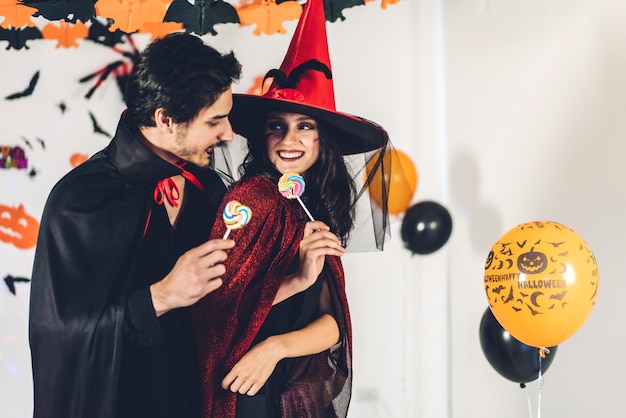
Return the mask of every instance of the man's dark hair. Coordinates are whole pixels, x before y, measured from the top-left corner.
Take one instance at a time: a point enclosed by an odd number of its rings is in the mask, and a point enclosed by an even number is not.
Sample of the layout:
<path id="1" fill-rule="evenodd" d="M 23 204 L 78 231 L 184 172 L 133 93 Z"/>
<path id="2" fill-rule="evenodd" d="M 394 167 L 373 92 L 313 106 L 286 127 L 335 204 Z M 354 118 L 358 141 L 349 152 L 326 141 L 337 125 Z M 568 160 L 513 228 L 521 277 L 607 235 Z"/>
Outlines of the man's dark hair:
<path id="1" fill-rule="evenodd" d="M 186 33 L 172 33 L 150 43 L 141 54 L 128 79 L 126 89 L 126 105 L 137 126 L 156 126 L 153 117 L 155 110 L 162 107 L 175 123 L 188 123 L 204 108 L 213 104 L 221 94 L 241 77 L 241 65 L 232 52 L 224 54 L 205 44 L 199 37 Z"/>

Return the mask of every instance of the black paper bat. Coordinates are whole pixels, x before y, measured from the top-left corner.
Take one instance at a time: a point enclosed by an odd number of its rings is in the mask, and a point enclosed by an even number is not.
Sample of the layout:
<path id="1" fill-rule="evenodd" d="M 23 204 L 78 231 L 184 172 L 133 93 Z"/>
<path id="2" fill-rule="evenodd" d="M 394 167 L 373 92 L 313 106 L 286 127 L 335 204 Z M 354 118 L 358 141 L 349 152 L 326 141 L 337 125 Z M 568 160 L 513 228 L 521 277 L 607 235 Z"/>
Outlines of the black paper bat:
<path id="1" fill-rule="evenodd" d="M 325 18 L 327 21 L 334 22 L 338 19 L 342 21 L 345 20 L 342 11 L 345 9 L 353 7 L 359 5 L 365 5 L 365 0 L 324 0 L 324 6 Z"/>
<path id="2" fill-rule="evenodd" d="M 10 275 L 6 275 L 8 276 L 4 277 L 4 281 L 6 284 L 9 290 L 12 294 L 16 295 L 16 292 L 15 283 L 20 282 L 26 283 L 31 281 L 29 280 L 31 279 L 20 277 L 14 277 Z"/>
<path id="3" fill-rule="evenodd" d="M 222 0 L 196 1 L 193 5 L 189 4 L 187 0 L 174 0 L 170 5 L 163 20 L 165 22 L 178 22 L 184 25 L 186 32 L 192 32 L 202 36 L 210 32 L 213 35 L 218 35 L 214 28 L 214 24 L 225 23 L 240 23 L 239 17 L 235 8 L 230 4 Z"/>
<path id="4" fill-rule="evenodd" d="M 33 149 L 33 146 L 30 140 L 23 136 L 22 135 L 22 139 L 25 144 L 31 149 Z M 45 144 L 44 140 L 38 137 L 35 137 L 36 141 L 41 145 L 42 149 L 46 150 L 45 149 Z"/>
<path id="5" fill-rule="evenodd" d="M 114 32 L 110 32 L 106 25 L 102 24 L 98 19 L 93 19 L 90 27 L 87 39 L 95 42 L 101 44 L 111 47 L 117 44 L 122 43 L 122 37 L 127 34 L 118 29 Z"/>
<path id="6" fill-rule="evenodd" d="M 32 145 L 30 141 L 26 138 L 22 136 L 22 139 L 27 146 L 31 149 L 32 149 Z"/>
<path id="7" fill-rule="evenodd" d="M 12 48 L 18 50 L 23 48 L 28 49 L 27 41 L 34 39 L 41 39 L 42 37 L 41 31 L 36 27 L 27 27 L 22 29 L 10 28 L 12 29 L 6 29 L 0 28 L 0 41 L 4 40 L 9 42 L 7 47 L 4 49 L 8 50 Z"/>
<path id="8" fill-rule="evenodd" d="M 93 125 L 93 129 L 95 133 L 106 135 L 106 136 L 111 137 L 111 135 L 100 127 L 93 113 L 90 110 L 89 115 L 90 117 Z"/>
<path id="9" fill-rule="evenodd" d="M 37 83 L 39 78 L 39 71 L 37 71 L 31 78 L 31 79 L 27 88 L 23 91 L 11 94 L 10 95 L 5 97 L 5 100 L 12 100 L 24 97 L 29 96 L 32 94 Z"/>
<path id="10" fill-rule="evenodd" d="M 83 22 L 89 21 L 96 15 L 94 5 L 97 0 L 22 0 L 23 4 L 39 9 L 33 15 L 34 17 L 41 16 L 51 21 L 63 20 L 67 22 L 75 23 L 79 20 Z"/>

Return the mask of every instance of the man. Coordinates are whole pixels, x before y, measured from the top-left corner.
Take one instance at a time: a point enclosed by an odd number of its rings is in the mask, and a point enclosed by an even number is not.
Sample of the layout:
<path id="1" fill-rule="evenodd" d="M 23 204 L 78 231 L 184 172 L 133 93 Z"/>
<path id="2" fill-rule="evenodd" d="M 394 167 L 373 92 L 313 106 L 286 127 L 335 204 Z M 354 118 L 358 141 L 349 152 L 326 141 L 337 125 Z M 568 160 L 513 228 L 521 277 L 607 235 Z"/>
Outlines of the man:
<path id="1" fill-rule="evenodd" d="M 198 368 L 188 307 L 220 286 L 227 249 L 234 247 L 233 240 L 208 240 L 218 205 L 226 188 L 215 172 L 209 168 L 215 147 L 234 138 L 228 115 L 232 106 L 231 84 L 240 78 L 241 66 L 232 53 L 222 55 L 193 35 L 177 33 L 153 42 L 143 51 L 128 80 L 125 110 L 110 144 L 56 183 L 44 208 L 32 276 L 30 316 L 30 343 L 33 369 L 35 418 L 143 418 L 198 417 Z"/>

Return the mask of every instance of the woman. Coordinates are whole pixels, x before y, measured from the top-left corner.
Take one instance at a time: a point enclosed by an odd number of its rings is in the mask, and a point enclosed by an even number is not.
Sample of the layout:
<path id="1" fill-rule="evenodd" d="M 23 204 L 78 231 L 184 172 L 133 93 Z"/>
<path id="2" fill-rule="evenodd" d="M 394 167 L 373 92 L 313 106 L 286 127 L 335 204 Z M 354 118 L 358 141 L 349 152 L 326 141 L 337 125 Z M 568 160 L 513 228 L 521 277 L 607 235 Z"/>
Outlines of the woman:
<path id="1" fill-rule="evenodd" d="M 229 253 L 223 287 L 194 306 L 194 322 L 203 377 L 203 417 L 346 417 L 351 392 L 351 330 L 343 269 L 339 258 L 354 226 L 355 203 L 359 195 L 342 156 L 385 148 L 387 133 L 375 123 L 335 111 L 322 1 L 310 0 L 306 4 L 288 53 L 280 69 L 268 72 L 275 80 L 264 96 L 234 95 L 234 105 L 230 117 L 234 130 L 247 138 L 249 151 L 242 167 L 242 177 L 226 194 L 221 209 L 232 199 L 252 208 L 252 217 L 246 226 L 230 235 L 237 244 Z M 307 223 L 307 216 L 298 201 L 283 197 L 276 186 L 280 176 L 292 172 L 302 175 L 306 185 L 301 200 L 317 221 Z M 217 221 L 212 232 L 213 237 L 224 236 L 225 226 Z M 385 152 L 377 152 L 380 161 Z"/>

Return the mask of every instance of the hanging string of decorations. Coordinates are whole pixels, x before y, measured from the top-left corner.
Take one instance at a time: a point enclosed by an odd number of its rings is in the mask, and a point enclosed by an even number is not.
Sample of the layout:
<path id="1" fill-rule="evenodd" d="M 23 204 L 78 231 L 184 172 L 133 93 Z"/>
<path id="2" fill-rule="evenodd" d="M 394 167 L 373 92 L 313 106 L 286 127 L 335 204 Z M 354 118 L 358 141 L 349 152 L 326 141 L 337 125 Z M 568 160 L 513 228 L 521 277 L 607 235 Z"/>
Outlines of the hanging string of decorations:
<path id="1" fill-rule="evenodd" d="M 56 41 L 56 48 L 79 47 L 78 39 L 86 39 L 110 46 L 121 42 L 125 35 L 137 33 L 150 34 L 151 40 L 172 32 L 184 31 L 202 36 L 208 34 L 217 35 L 216 25 L 233 24 L 245 27 L 253 26 L 252 33 L 257 36 L 287 33 L 283 25 L 286 21 L 296 21 L 300 16 L 305 2 L 298 0 L 243 0 L 229 2 L 221 0 L 34 0 L 2 0 L 0 4 L 0 41 L 8 41 L 7 49 L 30 49 L 27 42 L 40 39 Z M 343 10 L 378 0 L 324 0 L 325 20 L 332 22 L 345 20 Z M 382 9 L 401 0 L 379 0 Z"/>

